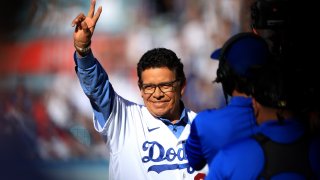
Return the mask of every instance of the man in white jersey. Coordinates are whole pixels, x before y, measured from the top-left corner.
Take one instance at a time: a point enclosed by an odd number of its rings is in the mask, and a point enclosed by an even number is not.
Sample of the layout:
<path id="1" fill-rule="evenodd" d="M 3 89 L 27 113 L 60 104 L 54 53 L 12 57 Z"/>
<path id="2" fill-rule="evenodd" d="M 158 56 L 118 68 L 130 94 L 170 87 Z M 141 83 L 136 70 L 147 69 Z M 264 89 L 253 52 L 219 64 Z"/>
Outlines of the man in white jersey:
<path id="1" fill-rule="evenodd" d="M 94 127 L 104 138 L 108 149 L 110 153 L 109 174 L 109 179 L 118 179 L 122 180 L 135 179 L 143 180 L 146 179 L 157 179 L 161 180 L 168 179 L 194 179 L 194 177 L 201 177 L 201 174 L 190 167 L 187 160 L 184 148 L 185 141 L 189 135 L 190 125 L 196 114 L 189 109 L 185 108 L 181 98 L 184 93 L 186 82 L 183 66 L 179 59 L 173 51 L 163 48 L 158 48 L 150 50 L 142 56 L 137 66 L 138 79 L 138 83 L 145 106 L 128 101 L 117 94 L 110 83 L 106 72 L 94 56 L 90 48 L 91 40 L 94 30 L 96 24 L 102 11 L 102 7 L 99 7 L 95 13 L 95 0 L 92 0 L 90 8 L 87 16 L 81 13 L 73 20 L 72 25 L 75 26 L 74 36 L 74 44 L 76 51 L 74 54 L 74 58 L 76 65 L 76 72 L 82 88 L 84 92 L 90 100 L 94 114 Z"/>

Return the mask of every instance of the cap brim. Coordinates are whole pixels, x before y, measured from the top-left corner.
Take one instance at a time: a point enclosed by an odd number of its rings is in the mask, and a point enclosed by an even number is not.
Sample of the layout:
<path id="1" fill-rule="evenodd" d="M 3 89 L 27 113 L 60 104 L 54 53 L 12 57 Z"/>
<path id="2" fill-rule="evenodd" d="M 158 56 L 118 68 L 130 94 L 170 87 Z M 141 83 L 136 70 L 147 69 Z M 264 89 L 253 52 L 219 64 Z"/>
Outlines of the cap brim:
<path id="1" fill-rule="evenodd" d="M 218 48 L 220 49 L 217 49 L 214 51 L 212 53 L 210 57 L 211 57 L 211 59 L 215 60 L 219 60 L 219 59 L 221 52 L 222 48 Z"/>

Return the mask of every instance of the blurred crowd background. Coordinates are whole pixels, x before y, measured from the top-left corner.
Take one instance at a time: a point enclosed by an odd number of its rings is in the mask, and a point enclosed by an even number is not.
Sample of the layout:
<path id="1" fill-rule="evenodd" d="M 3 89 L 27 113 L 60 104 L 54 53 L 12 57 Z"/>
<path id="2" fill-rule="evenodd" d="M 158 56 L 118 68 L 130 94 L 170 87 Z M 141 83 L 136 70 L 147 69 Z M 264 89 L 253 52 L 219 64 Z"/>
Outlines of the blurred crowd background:
<path id="1" fill-rule="evenodd" d="M 87 167 L 96 167 L 90 173 L 74 179 L 86 179 L 90 174 L 90 179 L 106 179 L 108 159 L 104 143 L 98 133 L 93 129 L 91 108 L 81 89 L 74 70 L 73 28 L 70 23 L 81 12 L 87 13 L 90 5 L 90 0 L 12 0 L 3 2 L 0 9 L 2 19 L 0 31 L 0 112 L 1 158 L 13 163 L 20 160 L 13 159 L 18 154 L 28 162 L 39 161 L 43 167 L 48 167 L 54 170 L 56 176 L 61 171 L 65 175 L 71 172 L 70 168 L 81 164 Z M 143 103 L 137 85 L 136 64 L 143 53 L 152 48 L 159 47 L 165 47 L 174 50 L 184 63 L 187 80 L 187 89 L 184 99 L 185 105 L 196 111 L 208 108 L 218 108 L 224 106 L 225 101 L 220 85 L 211 83 L 215 78 L 218 62 L 210 60 L 210 55 L 213 50 L 220 47 L 232 34 L 249 29 L 250 13 L 248 8 L 249 0 L 97 0 L 97 7 L 101 5 L 103 9 L 93 37 L 92 48 L 95 55 L 100 61 L 107 71 L 115 90 L 124 97 L 138 103 Z M 0 172 L 11 171 L 11 167 L 4 163 Z M 78 170 L 75 174 L 83 172 Z"/>

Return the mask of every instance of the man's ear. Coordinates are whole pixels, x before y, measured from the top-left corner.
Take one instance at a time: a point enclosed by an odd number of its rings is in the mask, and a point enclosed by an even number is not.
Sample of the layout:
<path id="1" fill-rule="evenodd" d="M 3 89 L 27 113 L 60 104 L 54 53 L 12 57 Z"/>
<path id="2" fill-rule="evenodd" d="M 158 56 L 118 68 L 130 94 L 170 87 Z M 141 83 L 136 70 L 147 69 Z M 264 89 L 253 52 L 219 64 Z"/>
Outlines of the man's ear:
<path id="1" fill-rule="evenodd" d="M 254 114 L 257 119 L 259 114 L 260 108 L 260 104 L 254 99 L 256 98 L 252 98 L 252 105 L 254 110 Z"/>
<path id="2" fill-rule="evenodd" d="M 183 96 L 185 91 L 186 85 L 186 80 L 182 81 L 184 82 L 180 82 L 182 83 L 180 87 L 181 87 L 181 96 Z"/>
<path id="3" fill-rule="evenodd" d="M 139 80 L 137 84 L 138 85 L 141 97 L 143 97 L 143 92 L 140 85 Z"/>

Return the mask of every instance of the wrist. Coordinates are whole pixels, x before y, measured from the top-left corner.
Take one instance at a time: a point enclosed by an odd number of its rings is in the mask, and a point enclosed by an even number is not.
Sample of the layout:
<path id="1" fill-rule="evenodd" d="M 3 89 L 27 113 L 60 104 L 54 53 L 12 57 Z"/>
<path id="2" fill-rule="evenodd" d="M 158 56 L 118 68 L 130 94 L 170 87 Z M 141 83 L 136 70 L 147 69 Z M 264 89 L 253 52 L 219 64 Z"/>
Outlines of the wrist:
<path id="1" fill-rule="evenodd" d="M 75 49 L 79 55 L 83 57 L 84 56 L 85 56 L 90 52 L 91 48 L 91 40 L 87 43 L 80 43 L 75 41 L 74 44 Z M 79 45 L 80 44 L 82 45 Z"/>

